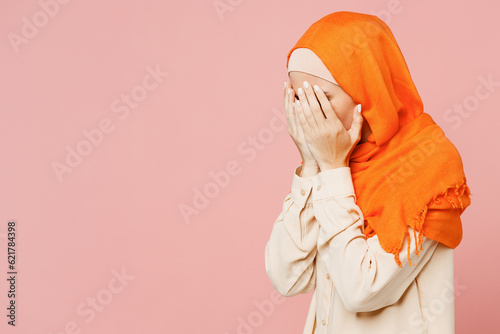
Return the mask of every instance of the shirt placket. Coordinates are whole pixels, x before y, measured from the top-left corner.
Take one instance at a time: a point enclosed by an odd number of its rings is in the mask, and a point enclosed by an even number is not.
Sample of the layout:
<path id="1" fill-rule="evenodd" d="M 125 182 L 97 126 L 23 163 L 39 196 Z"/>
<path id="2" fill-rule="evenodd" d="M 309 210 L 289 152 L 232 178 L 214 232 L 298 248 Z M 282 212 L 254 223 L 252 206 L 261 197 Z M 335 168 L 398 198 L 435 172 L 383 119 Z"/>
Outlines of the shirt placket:
<path id="1" fill-rule="evenodd" d="M 317 263 L 318 277 L 317 275 L 318 282 L 321 286 L 321 289 L 319 289 L 320 294 L 318 295 L 317 304 L 317 313 L 318 333 L 328 333 L 329 321 L 330 308 L 332 303 L 332 295 L 333 283 L 325 265 L 318 253 Z"/>

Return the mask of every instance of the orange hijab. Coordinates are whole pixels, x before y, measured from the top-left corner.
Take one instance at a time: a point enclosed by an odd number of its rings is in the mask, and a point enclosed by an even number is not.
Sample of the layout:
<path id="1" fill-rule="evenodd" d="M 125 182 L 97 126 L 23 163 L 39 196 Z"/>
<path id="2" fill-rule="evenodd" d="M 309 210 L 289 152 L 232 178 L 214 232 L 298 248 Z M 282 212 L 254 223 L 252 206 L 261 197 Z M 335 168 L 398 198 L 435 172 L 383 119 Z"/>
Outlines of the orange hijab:
<path id="1" fill-rule="evenodd" d="M 408 241 L 408 259 L 410 259 L 408 226 L 412 227 L 417 243 L 416 230 L 418 234 L 417 255 L 422 247 L 423 236 L 438 241 L 451 248 L 458 246 L 462 238 L 462 226 L 460 216 L 470 203 L 470 190 L 467 185 L 460 154 L 441 129 L 423 109 L 423 104 L 410 75 L 406 62 L 396 41 L 388 26 L 376 16 L 352 12 L 343 11 L 330 14 L 313 23 L 288 53 L 287 64 L 293 50 L 300 48 L 310 48 L 323 62 L 344 91 L 352 97 L 356 104 L 362 103 L 362 114 L 372 131 L 365 143 L 358 143 L 351 155 L 349 164 L 358 205 L 364 214 L 364 234 L 368 238 L 378 235 L 380 244 L 385 251 L 393 254 L 398 265 L 402 266 L 398 256 L 405 237 Z"/>

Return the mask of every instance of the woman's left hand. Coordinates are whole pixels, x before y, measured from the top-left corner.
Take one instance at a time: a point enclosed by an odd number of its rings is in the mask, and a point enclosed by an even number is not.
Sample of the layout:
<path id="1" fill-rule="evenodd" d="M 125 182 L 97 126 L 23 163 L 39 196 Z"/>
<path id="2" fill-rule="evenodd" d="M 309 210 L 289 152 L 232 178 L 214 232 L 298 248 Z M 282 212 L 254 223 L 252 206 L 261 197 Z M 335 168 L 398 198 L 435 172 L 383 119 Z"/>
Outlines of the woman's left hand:
<path id="1" fill-rule="evenodd" d="M 294 103 L 294 107 L 299 117 L 300 123 L 302 127 L 307 144 L 321 171 L 341 167 L 349 167 L 349 157 L 354 148 L 361 138 L 361 133 L 363 118 L 359 111 L 362 105 L 358 105 L 353 109 L 353 121 L 350 129 L 346 130 L 342 123 L 337 116 L 328 99 L 320 88 L 315 85 L 314 92 L 310 84 L 303 88 L 303 94 L 299 94 L 299 100 Z"/>

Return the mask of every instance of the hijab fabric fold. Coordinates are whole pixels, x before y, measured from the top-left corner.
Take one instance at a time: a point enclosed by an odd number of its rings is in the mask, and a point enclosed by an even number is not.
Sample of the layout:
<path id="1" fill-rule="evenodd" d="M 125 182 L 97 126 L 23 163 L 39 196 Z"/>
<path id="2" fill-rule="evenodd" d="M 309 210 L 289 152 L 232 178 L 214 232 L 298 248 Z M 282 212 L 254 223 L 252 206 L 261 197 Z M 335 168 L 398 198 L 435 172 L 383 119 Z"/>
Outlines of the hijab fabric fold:
<path id="1" fill-rule="evenodd" d="M 362 114 L 372 131 L 366 142 L 358 144 L 351 154 L 349 162 L 357 203 L 364 215 L 364 233 L 367 238 L 377 235 L 381 246 L 386 252 L 394 254 L 395 261 L 401 267 L 399 253 L 405 237 L 409 242 L 408 225 L 412 228 L 415 235 L 417 255 L 422 248 L 423 236 L 440 242 L 451 248 L 456 248 L 462 240 L 462 225 L 460 216 L 470 204 L 470 190 L 464 173 L 462 159 L 456 148 L 428 113 L 423 112 L 423 104 L 414 84 L 402 53 L 389 27 L 380 19 L 373 15 L 343 11 L 330 14 L 312 24 L 288 53 L 287 68 L 293 51 L 300 48 L 308 49 L 318 56 L 341 88 L 352 97 L 356 104 L 362 104 Z M 424 219 L 431 208 L 433 212 L 432 219 Z M 294 69 L 300 65 L 293 64 Z M 410 245 L 408 241 L 408 258 Z"/>

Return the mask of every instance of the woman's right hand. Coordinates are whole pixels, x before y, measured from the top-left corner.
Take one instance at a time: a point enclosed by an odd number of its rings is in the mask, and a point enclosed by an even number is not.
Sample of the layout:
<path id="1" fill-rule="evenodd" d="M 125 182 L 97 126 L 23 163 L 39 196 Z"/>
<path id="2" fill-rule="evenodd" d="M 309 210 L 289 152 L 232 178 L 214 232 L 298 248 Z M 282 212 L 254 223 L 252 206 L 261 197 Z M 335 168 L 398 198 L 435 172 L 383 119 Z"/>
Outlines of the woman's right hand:
<path id="1" fill-rule="evenodd" d="M 304 133 L 300 122 L 298 116 L 295 111 L 294 105 L 295 99 L 295 91 L 291 88 L 289 83 L 285 81 L 284 102 L 284 107 L 287 120 L 288 124 L 288 131 L 291 137 L 298 149 L 302 159 L 304 165 L 308 164 L 311 165 L 317 165 L 316 161 L 311 152 L 305 140 Z"/>

